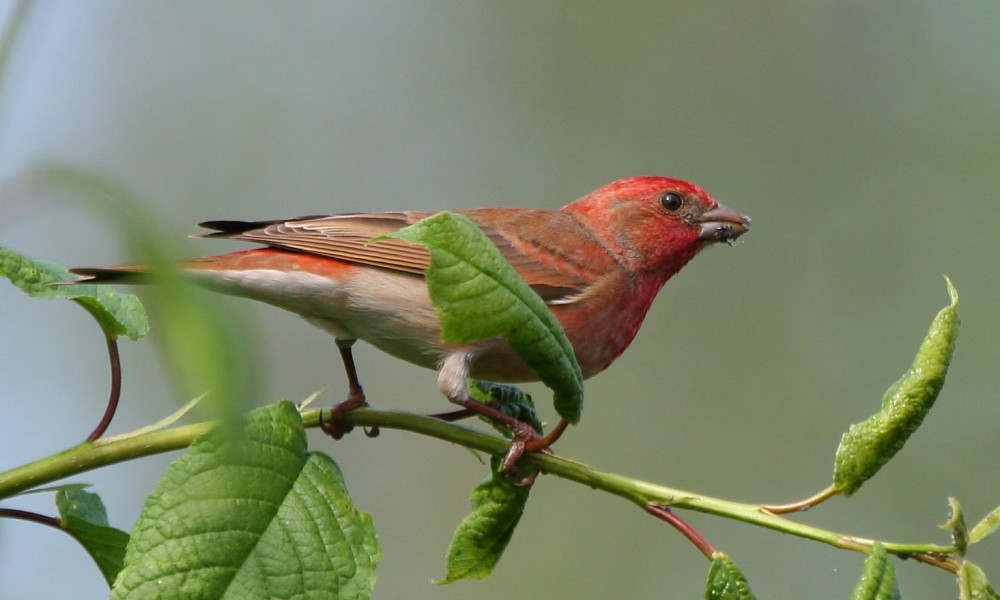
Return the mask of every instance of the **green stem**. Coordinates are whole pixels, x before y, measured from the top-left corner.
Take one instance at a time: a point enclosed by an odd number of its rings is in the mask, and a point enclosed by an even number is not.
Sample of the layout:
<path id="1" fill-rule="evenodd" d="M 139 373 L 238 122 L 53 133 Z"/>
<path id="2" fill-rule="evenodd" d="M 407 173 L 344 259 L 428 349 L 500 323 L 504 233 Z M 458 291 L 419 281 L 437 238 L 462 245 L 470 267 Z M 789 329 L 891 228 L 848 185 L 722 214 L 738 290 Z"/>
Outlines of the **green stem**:
<path id="1" fill-rule="evenodd" d="M 655 484 L 599 470 L 593 467 L 551 454 L 533 453 L 522 458 L 525 467 L 553 475 L 622 497 L 645 510 L 650 504 L 691 510 L 740 521 L 848 550 L 866 553 L 870 551 L 875 540 L 846 535 L 799 523 L 765 511 L 762 505 L 733 502 Z M 375 426 L 409 431 L 452 442 L 480 451 L 502 456 L 506 453 L 509 444 L 508 440 L 428 417 L 401 412 L 365 408 L 351 411 L 344 416 L 347 424 L 355 426 Z M 947 556 L 954 553 L 954 547 L 941 545 L 882 542 L 889 553 L 911 558 L 954 572 L 961 566 L 960 560 Z M 302 415 L 306 426 L 319 425 L 319 411 L 308 411 Z"/>
<path id="2" fill-rule="evenodd" d="M 58 480 L 101 467 L 133 459 L 185 448 L 199 435 L 211 429 L 213 423 L 200 423 L 130 436 L 118 436 L 114 438 L 88 441 L 58 453 L 10 470 L 0 474 L 0 499 Z"/>
<path id="3" fill-rule="evenodd" d="M 800 523 L 767 512 L 761 505 L 733 502 L 606 472 L 571 460 L 547 453 L 532 453 L 522 458 L 525 466 L 619 496 L 646 510 L 649 505 L 691 510 L 740 521 L 840 548 L 864 553 L 870 551 L 873 540 L 845 535 Z M 0 499 L 55 481 L 104 466 L 186 447 L 198 436 L 212 428 L 212 423 L 201 423 L 83 443 L 59 453 L 0 474 Z M 440 439 L 486 453 L 503 456 L 510 442 L 504 438 L 426 416 L 396 411 L 357 408 L 344 415 L 345 424 L 357 427 L 375 427 L 404 430 Z M 889 553 L 911 558 L 955 572 L 961 566 L 951 546 L 882 542 Z M 321 410 L 313 409 L 301 414 L 305 427 L 319 427 Z"/>

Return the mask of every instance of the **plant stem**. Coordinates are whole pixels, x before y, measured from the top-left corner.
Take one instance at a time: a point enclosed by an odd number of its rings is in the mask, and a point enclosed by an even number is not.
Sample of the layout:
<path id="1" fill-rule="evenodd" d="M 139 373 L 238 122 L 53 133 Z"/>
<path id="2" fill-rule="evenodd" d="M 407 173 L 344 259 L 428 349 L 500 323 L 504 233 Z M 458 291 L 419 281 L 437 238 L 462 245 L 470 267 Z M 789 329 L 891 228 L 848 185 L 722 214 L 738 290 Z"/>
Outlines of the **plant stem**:
<path id="1" fill-rule="evenodd" d="M 111 378 L 111 387 L 104 415 L 90 435 L 86 439 L 89 443 L 102 437 L 109 427 L 117 409 L 120 399 L 122 375 L 120 357 L 116 338 L 105 331 L 107 349 L 109 355 Z"/>
<path id="2" fill-rule="evenodd" d="M 104 466 L 187 447 L 197 436 L 211 429 L 213 423 L 200 423 L 130 436 L 118 436 L 112 439 L 81 443 L 71 448 L 28 464 L 0 473 L 0 499 L 55 481 Z"/>
<path id="3" fill-rule="evenodd" d="M 677 516 L 668 508 L 661 506 L 651 504 L 646 506 L 646 511 L 655 517 L 669 524 L 688 539 L 691 543 L 697 547 L 707 559 L 711 560 L 716 551 L 702 534 L 696 530 L 693 526 Z"/>
<path id="4" fill-rule="evenodd" d="M 800 523 L 766 512 L 761 505 L 733 502 L 606 472 L 571 460 L 547 453 L 532 453 L 524 456 L 522 463 L 524 467 L 569 480 L 622 497 L 645 511 L 649 505 L 696 511 L 740 521 L 840 548 L 864 553 L 870 550 L 874 540 L 845 535 Z M 213 423 L 200 423 L 84 443 L 59 453 L 0 474 L 0 500 L 23 491 L 104 466 L 186 447 L 199 435 L 211 429 Z M 494 455 L 503 456 L 508 450 L 510 440 L 430 417 L 397 411 L 358 408 L 345 413 L 343 419 L 346 425 L 358 427 L 381 427 L 408 431 L 436 438 Z M 951 571 L 957 571 L 961 564 L 952 546 L 882 542 L 889 553 L 911 558 Z M 301 413 L 305 427 L 319 427 L 322 411 L 315 409 Z"/>
<path id="5" fill-rule="evenodd" d="M 875 540 L 842 534 L 796 522 L 784 517 L 766 512 L 761 505 L 733 502 L 659 485 L 605 471 L 551 454 L 532 453 L 524 456 L 522 463 L 525 468 L 534 469 L 616 495 L 632 502 L 645 511 L 650 504 L 696 511 L 748 523 L 843 549 L 867 553 Z M 405 430 L 460 444 L 469 448 L 501 456 L 507 452 L 508 440 L 435 419 L 407 413 L 366 408 L 352 411 L 345 415 L 345 423 L 356 426 L 374 426 Z M 882 542 L 889 553 L 927 563 L 956 573 L 962 562 L 953 556 L 954 547 L 942 545 Z M 318 423 L 318 411 L 309 411 L 303 414 L 303 421 L 308 427 Z"/>
<path id="6" fill-rule="evenodd" d="M 8 518 L 41 524 L 57 529 L 65 531 L 62 526 L 61 520 L 57 518 L 32 512 L 15 509 L 8 509 L 0 508 L 0 518 Z"/>

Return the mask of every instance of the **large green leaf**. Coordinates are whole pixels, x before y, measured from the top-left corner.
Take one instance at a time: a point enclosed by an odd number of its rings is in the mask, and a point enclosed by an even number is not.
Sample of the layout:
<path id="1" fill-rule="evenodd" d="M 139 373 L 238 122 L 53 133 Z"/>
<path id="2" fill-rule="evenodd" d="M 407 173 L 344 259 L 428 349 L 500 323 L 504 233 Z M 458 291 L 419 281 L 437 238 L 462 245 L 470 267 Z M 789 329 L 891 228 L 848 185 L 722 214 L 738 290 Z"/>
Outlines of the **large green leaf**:
<path id="1" fill-rule="evenodd" d="M 325 455 L 307 452 L 305 433 L 298 413 L 292 404 L 285 402 L 255 410 L 247 417 L 243 436 L 232 436 L 219 429 L 197 439 L 182 457 L 173 463 L 155 491 L 149 497 L 130 540 L 123 569 L 115 582 L 112 598 L 229 598 L 236 599 L 314 597 L 361 600 L 370 597 L 375 577 L 375 567 L 381 555 L 370 516 L 351 505 L 339 467 Z"/>
<path id="2" fill-rule="evenodd" d="M 426 276 L 431 299 L 438 312 L 442 327 L 442 339 L 447 342 L 464 343 L 502 336 L 553 392 L 556 411 L 564 420 L 574 423 L 580 419 L 583 399 L 583 379 L 573 349 L 560 324 L 542 300 L 521 278 L 477 225 L 464 215 L 444 211 L 422 220 L 390 236 L 426 246 L 430 252 L 431 260 Z"/>

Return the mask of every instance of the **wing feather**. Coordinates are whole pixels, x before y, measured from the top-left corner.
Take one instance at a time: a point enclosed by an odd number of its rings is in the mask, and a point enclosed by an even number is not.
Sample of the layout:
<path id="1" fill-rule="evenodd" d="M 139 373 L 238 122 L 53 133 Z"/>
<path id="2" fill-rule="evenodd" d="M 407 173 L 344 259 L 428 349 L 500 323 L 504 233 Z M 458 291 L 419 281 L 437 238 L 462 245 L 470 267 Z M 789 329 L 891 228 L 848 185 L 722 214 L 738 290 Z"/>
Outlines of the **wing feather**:
<path id="1" fill-rule="evenodd" d="M 303 217 L 285 220 L 251 222 L 233 221 L 208 221 L 198 226 L 216 230 L 198 237 L 234 239 L 258 243 L 271 247 L 305 253 L 422 276 L 429 265 L 430 255 L 425 247 L 389 238 L 374 244 L 370 243 L 372 238 L 393 233 L 400 229 L 432 214 L 427 212 L 385 212 Z M 587 276 L 588 267 L 594 267 L 591 259 L 553 255 L 552 246 L 525 234 L 533 228 L 525 228 L 520 218 L 488 219 L 496 226 L 484 226 L 477 217 L 493 211 L 487 209 L 464 211 L 473 219 L 524 279 L 547 302 L 562 302 L 579 297 L 596 278 Z M 559 238 L 568 232 L 560 230 L 574 225 L 556 211 L 537 211 L 557 220 L 551 229 L 543 234 Z M 566 269 L 567 260 L 576 264 Z M 516 211 L 518 215 L 536 211 Z"/>

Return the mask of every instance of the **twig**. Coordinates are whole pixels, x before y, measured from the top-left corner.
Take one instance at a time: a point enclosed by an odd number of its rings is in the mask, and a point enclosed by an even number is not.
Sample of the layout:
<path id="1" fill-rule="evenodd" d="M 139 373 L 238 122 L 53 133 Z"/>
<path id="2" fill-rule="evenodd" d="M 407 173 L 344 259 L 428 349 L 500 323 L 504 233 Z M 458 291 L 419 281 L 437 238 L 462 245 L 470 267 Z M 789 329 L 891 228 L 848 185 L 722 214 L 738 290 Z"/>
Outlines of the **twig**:
<path id="1" fill-rule="evenodd" d="M 646 512 L 667 523 L 674 527 L 690 541 L 710 560 L 715 552 L 715 550 L 705 537 L 690 524 L 673 513 L 668 507 L 655 504 L 647 504 L 645 508 Z"/>
<path id="2" fill-rule="evenodd" d="M 86 439 L 87 442 L 92 442 L 102 437 L 108 428 L 116 412 L 120 399 L 122 375 L 119 352 L 116 338 L 106 334 L 107 347 L 110 361 L 111 383 L 111 387 L 109 397 L 104 414 L 102 418 L 95 428 Z"/>
<path id="3" fill-rule="evenodd" d="M 26 521 L 41 524 L 61 530 L 64 530 L 62 526 L 62 522 L 57 518 L 39 514 L 33 512 L 16 509 L 0 508 L 0 518 L 8 518 Z"/>

